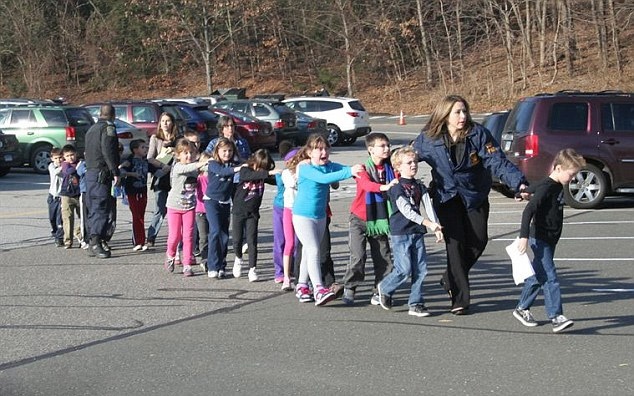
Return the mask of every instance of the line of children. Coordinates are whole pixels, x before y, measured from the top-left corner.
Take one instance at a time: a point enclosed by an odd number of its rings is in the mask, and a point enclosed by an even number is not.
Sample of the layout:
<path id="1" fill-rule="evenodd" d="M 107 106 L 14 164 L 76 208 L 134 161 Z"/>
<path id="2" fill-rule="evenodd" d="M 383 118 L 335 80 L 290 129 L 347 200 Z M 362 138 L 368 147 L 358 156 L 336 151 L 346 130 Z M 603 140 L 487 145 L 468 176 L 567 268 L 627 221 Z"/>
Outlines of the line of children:
<path id="1" fill-rule="evenodd" d="M 296 236 L 302 242 L 303 250 L 296 293 L 301 302 L 314 301 L 322 306 L 334 298 L 334 293 L 324 287 L 319 263 L 320 243 L 324 230 L 330 184 L 352 176 L 356 177 L 357 191 L 351 207 L 349 237 L 351 256 L 344 278 L 343 304 L 353 305 L 355 289 L 365 279 L 366 241 L 370 246 L 374 266 L 376 291 L 372 299 L 385 309 L 391 309 L 391 298 L 396 289 L 412 276 L 408 314 L 421 317 L 430 315 L 424 304 L 422 286 L 426 271 L 426 250 L 423 237 L 427 228 L 434 232 L 438 243 L 444 237 L 425 186 L 415 178 L 418 168 L 415 152 L 408 147 L 397 150 L 389 161 L 390 143 L 386 134 L 374 133 L 365 138 L 369 156 L 365 165 L 344 166 L 329 161 L 329 143 L 318 136 L 311 137 L 303 148 L 287 150 L 284 157 L 286 169 L 282 172 L 274 170 L 275 164 L 267 150 L 257 150 L 244 165 L 238 166 L 234 161 L 235 145 L 229 139 L 219 138 L 211 158 L 203 155 L 198 162 L 192 162 L 198 151 L 195 145 L 185 139 L 177 141 L 175 151 L 176 161 L 171 172 L 172 191 L 168 197 L 169 232 L 165 268 L 173 273 L 177 244 L 183 242 L 183 275 L 192 276 L 193 230 L 199 216 L 201 237 L 208 243 L 201 245 L 207 261 L 203 267 L 211 278 L 224 278 L 228 246 L 230 207 L 233 197 L 233 241 L 241 241 L 244 228 L 249 249 L 249 281 L 257 280 L 257 241 L 259 214 L 265 182 L 278 185 L 277 206 L 283 206 L 279 219 L 283 236 L 280 248 L 283 265 L 276 264 L 276 281 L 281 278 L 282 290 L 292 290 L 291 263 Z M 528 189 L 534 195 L 523 212 L 520 234 L 520 252 L 526 252 L 529 242 L 535 256 L 532 263 L 536 274 L 527 279 L 513 316 L 526 326 L 538 325 L 529 310 L 540 289 L 544 290 L 547 317 L 552 321 L 554 333 L 573 325 L 564 315 L 553 256 L 563 226 L 563 188 L 585 164 L 584 158 L 569 148 L 559 152 L 549 177 Z M 79 211 L 79 182 L 77 154 L 73 146 L 51 150 L 52 161 L 49 167 L 50 184 L 48 201 L 51 232 L 59 246 L 72 247 L 73 233 L 81 242 L 80 231 L 74 227 L 74 213 Z M 124 184 L 132 213 L 134 251 L 146 250 L 143 217 L 147 202 L 147 173 L 163 171 L 147 164 L 147 143 L 141 140 L 131 141 L 132 156 L 124 164 Z M 234 242 L 235 259 L 233 270 L 235 279 L 241 276 L 242 252 L 239 242 Z M 388 234 L 396 261 L 390 273 L 390 245 L 386 240 Z M 237 193 L 233 181 L 237 172 L 240 176 Z"/>

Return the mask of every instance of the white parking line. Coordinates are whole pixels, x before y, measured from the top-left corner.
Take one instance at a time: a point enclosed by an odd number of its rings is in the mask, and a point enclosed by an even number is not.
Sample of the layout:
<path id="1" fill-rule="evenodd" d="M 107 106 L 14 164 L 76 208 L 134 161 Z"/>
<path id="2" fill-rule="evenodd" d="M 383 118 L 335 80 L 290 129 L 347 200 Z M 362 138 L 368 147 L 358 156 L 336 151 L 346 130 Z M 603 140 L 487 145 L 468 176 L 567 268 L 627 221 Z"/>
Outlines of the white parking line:
<path id="1" fill-rule="evenodd" d="M 613 236 L 599 237 L 591 236 L 592 240 L 604 240 L 625 239 L 634 239 L 634 236 L 621 236 L 623 237 Z M 587 240 L 590 238 L 588 237 L 563 237 L 559 239 L 562 240 Z M 516 239 L 514 238 L 493 238 L 495 239 L 491 239 L 491 241 L 513 241 Z"/>

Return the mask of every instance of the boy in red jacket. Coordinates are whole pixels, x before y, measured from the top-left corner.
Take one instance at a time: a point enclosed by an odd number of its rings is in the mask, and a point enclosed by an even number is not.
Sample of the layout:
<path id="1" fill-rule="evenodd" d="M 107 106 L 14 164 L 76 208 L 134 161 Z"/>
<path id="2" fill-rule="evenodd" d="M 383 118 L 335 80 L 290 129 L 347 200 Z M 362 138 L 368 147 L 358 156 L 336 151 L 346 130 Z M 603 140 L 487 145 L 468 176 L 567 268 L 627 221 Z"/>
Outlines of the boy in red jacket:
<path id="1" fill-rule="evenodd" d="M 355 178 L 357 188 L 355 197 L 351 204 L 349 224 L 349 237 L 350 259 L 344 277 L 344 291 L 342 300 L 345 304 L 350 306 L 354 304 L 354 297 L 357 286 L 363 282 L 365 277 L 365 267 L 367 256 L 366 247 L 369 242 L 375 275 L 373 293 L 371 300 L 371 305 L 379 305 L 378 296 L 376 286 L 391 270 L 392 266 L 389 242 L 389 219 L 390 211 L 389 202 L 385 193 L 391 186 L 397 183 L 394 172 L 389 159 L 391 153 L 389 137 L 382 133 L 372 133 L 366 136 L 366 145 L 370 156 L 365 163 L 365 170 Z"/>

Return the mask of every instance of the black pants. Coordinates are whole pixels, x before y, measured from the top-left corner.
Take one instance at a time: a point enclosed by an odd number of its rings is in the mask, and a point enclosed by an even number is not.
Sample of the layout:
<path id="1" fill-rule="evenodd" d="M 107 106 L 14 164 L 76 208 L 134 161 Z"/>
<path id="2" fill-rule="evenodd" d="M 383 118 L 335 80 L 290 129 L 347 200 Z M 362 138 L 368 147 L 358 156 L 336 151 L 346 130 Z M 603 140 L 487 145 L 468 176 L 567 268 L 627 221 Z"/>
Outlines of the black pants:
<path id="1" fill-rule="evenodd" d="M 86 201 L 89 213 L 88 222 L 88 228 L 90 232 L 91 240 L 91 244 L 97 240 L 102 241 L 107 239 L 108 231 L 112 209 L 111 183 L 105 184 L 97 182 L 99 170 L 89 169 L 86 174 L 86 187 L 87 185 Z"/>
<path id="2" fill-rule="evenodd" d="M 440 223 L 443 227 L 443 232 L 445 240 L 447 259 L 447 269 L 442 278 L 446 290 L 452 293 L 452 308 L 468 308 L 470 304 L 470 297 L 469 272 L 483 252 L 486 247 L 488 240 L 487 226 L 489 213 L 489 201 L 485 201 L 479 208 L 467 211 L 460 197 L 456 197 L 435 207 Z"/>
<path id="3" fill-rule="evenodd" d="M 260 216 L 259 213 L 239 213 L 234 212 L 233 215 L 232 236 L 234 253 L 237 257 L 242 258 L 242 250 L 243 232 L 248 246 L 249 268 L 254 268 L 257 264 L 257 241 L 258 225 Z"/>

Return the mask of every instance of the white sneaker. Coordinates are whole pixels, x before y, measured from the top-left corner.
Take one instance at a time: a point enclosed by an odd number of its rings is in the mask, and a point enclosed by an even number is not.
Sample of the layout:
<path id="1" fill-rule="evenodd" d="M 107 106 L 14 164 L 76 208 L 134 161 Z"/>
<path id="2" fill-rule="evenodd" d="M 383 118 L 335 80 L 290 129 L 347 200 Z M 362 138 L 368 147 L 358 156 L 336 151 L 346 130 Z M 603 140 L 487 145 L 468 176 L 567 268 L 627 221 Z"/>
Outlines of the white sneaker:
<path id="1" fill-rule="evenodd" d="M 209 278 L 218 278 L 218 271 L 212 270 L 213 271 L 208 271 L 208 273 L 207 273 Z"/>
<path id="2" fill-rule="evenodd" d="M 232 271 L 234 278 L 238 278 L 241 277 L 241 269 L 243 262 L 244 261 L 240 258 L 236 257 L 234 261 L 234 263 Z"/>
<path id="3" fill-rule="evenodd" d="M 243 255 L 248 253 L 248 245 L 249 244 L 245 243 L 242 246 L 242 253 Z"/>
<path id="4" fill-rule="evenodd" d="M 138 245 L 134 246 L 132 250 L 134 251 L 138 251 L 142 250 L 143 246 L 144 245 Z"/>
<path id="5" fill-rule="evenodd" d="M 259 278 L 256 272 L 256 268 L 254 267 L 253 267 L 249 269 L 248 276 L 249 282 L 255 282 L 259 280 Z"/>

